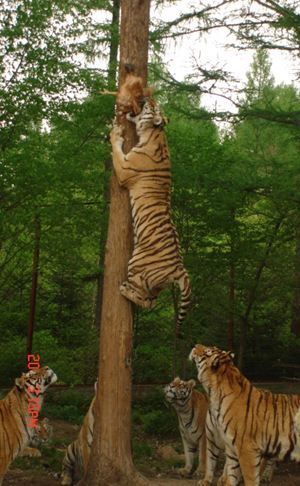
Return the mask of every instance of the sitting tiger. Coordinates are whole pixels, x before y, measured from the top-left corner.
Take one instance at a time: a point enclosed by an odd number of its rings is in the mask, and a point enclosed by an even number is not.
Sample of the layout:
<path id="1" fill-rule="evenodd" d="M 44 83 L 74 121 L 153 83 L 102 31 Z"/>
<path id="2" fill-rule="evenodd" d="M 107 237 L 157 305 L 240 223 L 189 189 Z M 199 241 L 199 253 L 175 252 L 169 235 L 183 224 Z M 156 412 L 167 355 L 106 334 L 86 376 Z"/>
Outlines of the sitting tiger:
<path id="1" fill-rule="evenodd" d="M 185 467 L 179 470 L 179 473 L 184 476 L 191 476 L 194 471 L 195 467 L 194 463 L 198 452 L 199 461 L 198 466 L 197 473 L 201 474 L 205 471 L 206 449 L 205 423 L 208 406 L 208 400 L 207 396 L 194 389 L 196 384 L 195 380 L 183 381 L 177 376 L 171 383 L 165 386 L 164 391 L 166 400 L 173 406 L 178 416 L 179 428 L 183 445 L 185 457 Z"/>
<path id="2" fill-rule="evenodd" d="M 268 391 L 258 389 L 249 382 L 233 364 L 233 354 L 216 348 L 197 344 L 190 353 L 190 359 L 195 362 L 198 372 L 198 378 L 209 395 L 209 413 L 214 421 L 225 444 L 226 458 L 226 478 L 224 482 L 225 486 L 236 486 L 243 476 L 245 486 L 256 486 L 260 485 L 261 466 L 265 458 L 272 458 L 280 460 L 289 459 L 300 461 L 300 438 L 296 431 L 295 417 L 300 405 L 300 395 L 273 394 Z M 200 485 L 206 486 L 211 484 L 211 478 L 204 478 Z"/>
<path id="3" fill-rule="evenodd" d="M 112 147 L 113 164 L 119 184 L 126 187 L 129 191 L 132 214 L 134 238 L 134 248 L 132 257 L 129 262 L 127 280 L 120 287 L 121 294 L 136 304 L 144 308 L 152 308 L 160 291 L 169 284 L 178 283 L 181 293 L 181 301 L 177 319 L 177 333 L 186 314 L 190 301 L 191 290 L 188 274 L 184 267 L 179 245 L 178 235 L 170 217 L 170 192 L 171 182 L 169 153 L 163 128 L 165 124 L 165 120 L 154 100 L 147 98 L 140 113 L 136 116 L 127 113 L 127 119 L 135 123 L 139 142 L 128 154 L 124 154 L 122 148 L 123 142 L 121 126 L 114 125 L 110 135 Z"/>
<path id="4" fill-rule="evenodd" d="M 47 388 L 58 379 L 55 374 L 49 367 L 46 366 L 36 371 L 30 371 L 15 380 L 15 385 L 11 391 L 0 401 L 0 420 L 1 424 L 0 447 L 0 486 L 11 462 L 21 453 L 36 433 L 35 427 L 31 427 L 31 417 L 29 411 L 29 404 L 35 401 L 42 405 L 44 394 Z"/>
<path id="5" fill-rule="evenodd" d="M 91 403 L 88 411 L 85 417 L 77 439 L 68 446 L 65 456 L 63 460 L 61 478 L 61 486 L 69 486 L 78 482 L 83 476 L 87 469 L 90 455 L 90 450 L 93 438 L 94 418 L 94 410 L 95 396 Z M 96 383 L 95 385 L 95 391 L 96 389 Z"/>

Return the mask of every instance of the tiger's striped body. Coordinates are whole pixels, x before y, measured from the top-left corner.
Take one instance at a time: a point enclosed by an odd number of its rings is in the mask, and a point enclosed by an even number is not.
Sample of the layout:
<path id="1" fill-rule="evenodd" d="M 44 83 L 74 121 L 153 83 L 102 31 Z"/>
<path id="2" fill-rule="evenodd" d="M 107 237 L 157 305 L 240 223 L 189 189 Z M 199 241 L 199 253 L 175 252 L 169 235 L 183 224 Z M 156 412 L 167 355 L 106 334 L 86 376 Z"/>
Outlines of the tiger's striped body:
<path id="1" fill-rule="evenodd" d="M 61 484 L 63 486 L 69 486 L 76 483 L 82 478 L 87 469 L 90 455 L 90 450 L 93 438 L 94 418 L 94 409 L 95 397 L 94 397 L 87 413 L 85 417 L 77 439 L 68 446 L 62 465 Z"/>
<path id="2" fill-rule="evenodd" d="M 206 415 L 208 407 L 208 397 L 194 389 L 196 384 L 195 380 L 184 381 L 177 377 L 169 384 L 164 389 L 166 400 L 172 405 L 176 412 L 178 417 L 179 427 L 183 445 L 185 457 L 185 467 L 179 470 L 180 474 L 184 476 L 191 476 L 195 468 L 194 464 L 198 451 L 199 462 L 198 471 L 201 475 L 205 470 L 206 448 L 206 442 L 205 427 Z"/>
<path id="3" fill-rule="evenodd" d="M 165 136 L 163 129 L 164 119 L 158 107 L 152 100 L 148 100 L 144 105 L 140 114 L 134 117 L 127 115 L 128 119 L 136 124 L 136 130 L 140 141 L 126 156 L 122 149 L 123 142 L 121 126 L 115 125 L 111 133 L 111 139 L 114 168 L 119 184 L 128 188 L 132 213 L 134 240 L 134 248 L 132 257 L 129 262 L 127 281 L 122 284 L 120 288 L 122 295 L 136 304 L 144 308 L 152 308 L 160 291 L 171 283 L 177 283 L 181 291 L 181 302 L 177 320 L 177 330 L 185 317 L 190 300 L 191 289 L 187 272 L 184 267 L 179 245 L 178 235 L 170 217 L 170 190 L 171 184 L 170 159 Z"/>
<path id="4" fill-rule="evenodd" d="M 300 439 L 295 430 L 295 417 L 300 405 L 300 395 L 273 394 L 267 391 L 255 388 L 232 363 L 232 354 L 213 347 L 208 347 L 198 344 L 192 350 L 190 357 L 196 364 L 198 371 L 198 378 L 207 392 L 210 400 L 209 412 L 216 423 L 221 436 L 225 444 L 227 471 L 225 486 L 237 486 L 242 472 L 245 486 L 258 486 L 260 482 L 260 471 L 263 458 L 272 458 L 280 460 L 289 459 L 300 461 Z"/>
<path id="5" fill-rule="evenodd" d="M 30 426 L 29 403 L 38 398 L 39 404 L 42 405 L 43 395 L 48 386 L 55 382 L 57 378 L 54 372 L 49 367 L 43 367 L 36 371 L 30 371 L 15 380 L 15 387 L 0 402 L 0 425 L 1 429 L 0 440 L 0 486 L 11 462 L 24 450 L 35 434 L 35 428 Z M 39 393 L 33 390 L 39 389 Z"/>

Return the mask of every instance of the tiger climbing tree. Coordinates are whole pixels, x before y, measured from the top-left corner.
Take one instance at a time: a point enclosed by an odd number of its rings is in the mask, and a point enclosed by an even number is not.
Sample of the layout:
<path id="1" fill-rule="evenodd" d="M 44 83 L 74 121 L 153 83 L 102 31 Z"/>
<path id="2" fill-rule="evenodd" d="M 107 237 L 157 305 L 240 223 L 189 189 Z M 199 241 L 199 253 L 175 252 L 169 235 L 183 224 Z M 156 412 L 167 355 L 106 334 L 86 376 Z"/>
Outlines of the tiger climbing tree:
<path id="1" fill-rule="evenodd" d="M 115 174 L 112 174 L 110 186 L 110 211 L 104 265 L 103 291 L 100 332 L 99 369 L 99 376 L 95 414 L 94 436 L 88 470 L 78 486 L 107 486 L 111 485 L 142 486 L 149 484 L 134 468 L 131 452 L 131 408 L 132 386 L 132 365 L 133 311 L 132 304 L 122 296 L 119 290 L 120 285 L 125 279 L 132 246 L 131 219 L 128 192 L 119 186 Z M 146 86 L 147 74 L 150 0 L 122 0 L 121 5 L 120 42 L 119 88 L 126 79 L 126 64 L 133 66 L 135 74 L 141 76 Z M 136 142 L 135 129 L 124 119 L 124 151 L 128 152 Z"/>

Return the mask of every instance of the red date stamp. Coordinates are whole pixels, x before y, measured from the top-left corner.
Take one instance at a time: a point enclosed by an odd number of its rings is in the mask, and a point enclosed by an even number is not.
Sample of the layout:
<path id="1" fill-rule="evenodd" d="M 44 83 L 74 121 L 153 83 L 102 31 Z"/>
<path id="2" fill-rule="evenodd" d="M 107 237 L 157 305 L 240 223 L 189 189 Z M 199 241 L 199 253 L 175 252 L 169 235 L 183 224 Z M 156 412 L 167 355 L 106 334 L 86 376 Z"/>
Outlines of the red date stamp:
<path id="1" fill-rule="evenodd" d="M 37 384 L 28 388 L 29 394 L 33 393 L 37 396 L 30 396 L 28 406 L 29 419 L 28 426 L 31 428 L 36 428 L 38 425 L 38 420 L 39 412 L 41 408 L 41 402 L 40 395 L 41 391 L 40 386 Z M 27 357 L 27 368 L 32 371 L 40 369 L 40 355 L 29 354 Z"/>

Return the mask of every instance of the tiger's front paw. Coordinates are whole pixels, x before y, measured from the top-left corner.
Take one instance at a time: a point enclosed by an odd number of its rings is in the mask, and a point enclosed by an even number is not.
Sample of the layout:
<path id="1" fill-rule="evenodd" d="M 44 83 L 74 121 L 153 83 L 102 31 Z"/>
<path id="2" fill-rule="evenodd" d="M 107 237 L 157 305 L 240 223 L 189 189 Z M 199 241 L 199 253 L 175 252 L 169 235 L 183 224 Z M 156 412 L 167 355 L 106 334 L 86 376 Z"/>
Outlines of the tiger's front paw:
<path id="1" fill-rule="evenodd" d="M 183 468 L 179 468 L 177 471 L 180 476 L 185 477 L 187 478 L 192 476 L 192 471 L 191 469 Z"/>
<path id="2" fill-rule="evenodd" d="M 198 482 L 198 486 L 211 486 L 212 482 L 205 479 L 203 479 Z"/>
<path id="3" fill-rule="evenodd" d="M 112 145 L 116 144 L 122 145 L 124 141 L 123 134 L 123 128 L 115 122 L 114 121 L 113 127 L 110 133 L 110 140 Z"/>
<path id="4" fill-rule="evenodd" d="M 61 480 L 60 482 L 61 486 L 71 486 L 73 482 L 72 477 L 69 473 L 64 472 L 61 476 Z"/>
<path id="5" fill-rule="evenodd" d="M 227 477 L 226 475 L 222 474 L 220 478 L 219 478 L 217 482 L 217 486 L 224 486 L 226 485 Z"/>
<path id="6" fill-rule="evenodd" d="M 200 467 L 198 467 L 195 472 L 195 476 L 198 478 L 204 478 L 205 474 L 205 470 Z"/>
<path id="7" fill-rule="evenodd" d="M 25 447 L 21 454 L 19 455 L 22 457 L 41 457 L 42 454 L 41 453 L 37 448 L 29 447 Z"/>

